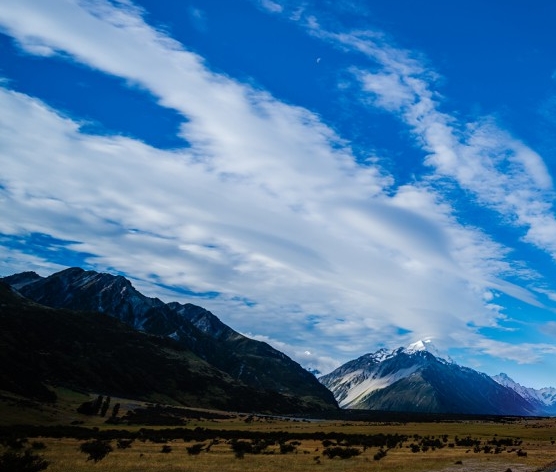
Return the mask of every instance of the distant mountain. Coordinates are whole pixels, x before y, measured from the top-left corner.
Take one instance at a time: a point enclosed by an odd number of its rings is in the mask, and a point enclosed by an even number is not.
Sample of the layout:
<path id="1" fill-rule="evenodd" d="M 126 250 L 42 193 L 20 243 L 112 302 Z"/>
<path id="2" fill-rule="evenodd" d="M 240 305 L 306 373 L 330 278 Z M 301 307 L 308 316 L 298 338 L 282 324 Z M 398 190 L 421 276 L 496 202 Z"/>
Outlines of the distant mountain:
<path id="1" fill-rule="evenodd" d="M 126 278 L 77 268 L 70 268 L 44 278 L 32 272 L 25 272 L 0 279 L 14 288 L 27 298 L 46 306 L 81 311 L 104 313 L 139 331 L 170 338 L 215 368 L 227 374 L 233 379 L 259 391 L 267 390 L 290 396 L 302 398 L 308 409 L 321 410 L 338 408 L 333 396 L 314 376 L 284 354 L 265 343 L 250 339 L 238 333 L 223 323 L 213 314 L 199 306 L 174 302 L 167 304 L 156 298 L 149 298 L 138 292 Z"/>
<path id="2" fill-rule="evenodd" d="M 133 329 L 113 318 L 99 313 L 48 308 L 26 299 L 8 285 L 0 283 L 0 390 L 12 392 L 34 400 L 52 402 L 57 398 L 50 386 L 63 386 L 78 390 L 162 403 L 180 403 L 188 406 L 250 412 L 289 413 L 310 410 L 303 399 L 270 391 L 257 390 L 233 379 L 203 360 L 171 338 L 146 334 Z"/>
<path id="3" fill-rule="evenodd" d="M 320 381 L 333 392 L 342 408 L 433 413 L 492 414 L 501 415 L 532 415 L 538 412 L 536 406 L 511 389 L 496 382 L 487 375 L 466 367 L 460 366 L 448 359 L 441 358 L 431 342 L 418 342 L 407 347 L 390 351 L 382 349 L 374 353 L 370 353 L 348 362 L 329 374 L 320 377 Z"/>
<path id="4" fill-rule="evenodd" d="M 539 412 L 552 415 L 556 415 L 556 388 L 552 387 L 548 387 L 537 389 L 525 387 L 516 382 L 504 373 L 499 373 L 501 374 L 491 377 L 498 383 L 513 390 L 532 404 L 536 406 Z"/>

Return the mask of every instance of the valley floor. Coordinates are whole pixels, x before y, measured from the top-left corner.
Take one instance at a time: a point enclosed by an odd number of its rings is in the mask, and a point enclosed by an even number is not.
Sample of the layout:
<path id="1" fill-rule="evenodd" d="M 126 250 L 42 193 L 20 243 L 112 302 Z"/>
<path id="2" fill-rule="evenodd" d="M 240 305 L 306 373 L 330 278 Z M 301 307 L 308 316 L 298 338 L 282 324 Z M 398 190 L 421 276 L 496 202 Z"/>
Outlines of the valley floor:
<path id="1" fill-rule="evenodd" d="M 87 459 L 86 455 L 78 450 L 83 441 L 65 438 L 61 439 L 39 438 L 46 447 L 40 455 L 50 462 L 47 472 L 84 472 L 101 470 L 111 472 L 134 472 L 138 471 L 151 472 L 211 472 L 216 470 L 224 472 L 244 472 L 245 470 L 265 472 L 292 471 L 348 471 L 359 472 L 368 471 L 399 472 L 403 471 L 474 472 L 504 472 L 510 469 L 514 472 L 530 472 L 544 470 L 542 465 L 554 458 L 554 454 L 549 454 L 538 446 L 530 447 L 528 458 L 518 458 L 514 455 L 505 454 L 488 456 L 458 450 L 448 451 L 433 451 L 415 454 L 403 449 L 388 452 L 386 456 L 378 461 L 373 459 L 378 449 L 369 449 L 358 456 L 348 459 L 327 459 L 322 454 L 322 444 L 317 441 L 304 441 L 296 447 L 296 452 L 288 454 L 280 454 L 277 449 L 272 452 L 272 448 L 265 454 L 247 454 L 241 459 L 236 458 L 229 445 L 224 442 L 213 446 L 209 452 L 203 452 L 193 456 L 188 454 L 187 449 L 196 443 L 179 440 L 168 441 L 164 444 L 135 441 L 130 449 L 118 450 L 113 442 L 114 450 L 98 463 Z M 162 452 L 165 445 L 170 452 Z"/>
<path id="2" fill-rule="evenodd" d="M 276 471 L 367 472 L 426 472 L 554 472 L 556 457 L 556 418 L 514 418 L 423 421 L 419 422 L 315 420 L 200 410 L 154 405 L 122 399 L 111 399 L 123 405 L 117 421 L 109 424 L 104 417 L 79 415 L 75 408 L 83 401 L 94 397 L 58 389 L 59 402 L 55 405 L 42 405 L 18 401 L 14 398 L 0 397 L 0 463 L 7 451 L 23 457 L 25 450 L 49 462 L 47 472 L 86 472 L 91 471 L 124 472 L 242 472 L 249 471 L 272 472 Z M 83 444 L 98 441 L 111 449 L 96 462 L 80 449 Z M 330 457 L 338 454 L 349 458 Z"/>

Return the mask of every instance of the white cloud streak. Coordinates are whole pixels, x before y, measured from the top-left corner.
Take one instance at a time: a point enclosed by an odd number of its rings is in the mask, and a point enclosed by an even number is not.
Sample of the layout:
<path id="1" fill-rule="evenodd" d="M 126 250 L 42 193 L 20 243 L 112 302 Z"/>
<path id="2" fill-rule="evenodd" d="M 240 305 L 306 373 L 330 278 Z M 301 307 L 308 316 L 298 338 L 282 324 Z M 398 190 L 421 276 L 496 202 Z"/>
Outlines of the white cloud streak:
<path id="1" fill-rule="evenodd" d="M 88 261 L 100 270 L 113 267 L 147 284 L 152 281 L 202 292 L 219 291 L 220 297 L 202 303 L 235 328 L 275 342 L 297 356 L 306 351 L 322 353 L 309 359 L 312 367 L 327 371 L 333 358 L 345 360 L 381 345 L 400 344 L 400 328 L 411 333 L 401 338 L 434 337 L 441 349 L 456 341 L 475 346 L 481 338 L 472 326 L 497 326 L 500 310 L 488 302 L 489 289 L 501 290 L 530 303 L 537 303 L 531 292 L 505 281 L 502 276 L 513 270 L 505 258 L 507 250 L 478 230 L 461 227 L 452 215 L 452 209 L 426 185 L 401 186 L 392 197 L 386 193 L 393 181 L 379 167 L 358 165 L 347 143 L 310 111 L 277 101 L 271 95 L 210 71 L 200 57 L 145 23 L 137 11 L 103 2 L 36 2 L 29 0 L 5 0 L 0 10 L 0 24 L 31 54 L 51 55 L 61 53 L 102 72 L 119 77 L 152 93 L 162 106 L 176 110 L 185 116 L 181 131 L 191 148 L 166 152 L 129 138 L 86 135 L 76 120 L 63 116 L 40 100 L 0 88 L 0 144 L 2 217 L 0 232 L 11 235 L 42 233 L 64 240 L 79 241 L 68 248 L 96 255 Z M 381 73 L 357 72 L 364 90 L 376 98 L 376 105 L 401 114 L 430 153 L 427 161 L 441 175 L 451 176 L 497 210 L 513 213 L 518 224 L 530 225 L 527 239 L 548 248 L 539 220 L 553 221 L 546 205 L 529 206 L 534 196 L 550 190 L 550 181 L 539 157 L 518 141 L 485 133 L 490 123 L 468 128 L 465 143 L 459 140 L 448 116 L 439 113 L 419 65 L 394 49 L 375 47 L 369 39 L 351 35 L 333 37 L 335 41 L 363 50 L 385 67 Z M 502 175 L 496 166 L 504 164 L 513 171 Z M 517 184 L 520 200 L 508 188 Z M 486 188 L 495 181 L 499 194 Z"/>
<path id="2" fill-rule="evenodd" d="M 483 118 L 471 123 L 459 124 L 455 118 L 446 113 L 440 111 L 440 97 L 432 87 L 431 81 L 435 75 L 425 68 L 406 51 L 381 43 L 376 34 L 361 32 L 338 34 L 324 31 L 313 18 L 309 23 L 312 33 L 322 38 L 359 51 L 378 64 L 380 71 L 354 70 L 364 92 L 373 99 L 373 105 L 394 113 L 409 126 L 422 147 L 428 154 L 424 162 L 432 168 L 438 177 L 448 177 L 454 180 L 464 189 L 472 192 L 478 202 L 498 212 L 515 225 L 525 229 L 524 240 L 547 252 L 556 260 L 556 223 L 552 203 L 556 197 L 552 185 L 552 179 L 541 157 L 533 150 L 498 126 L 493 118 Z"/>

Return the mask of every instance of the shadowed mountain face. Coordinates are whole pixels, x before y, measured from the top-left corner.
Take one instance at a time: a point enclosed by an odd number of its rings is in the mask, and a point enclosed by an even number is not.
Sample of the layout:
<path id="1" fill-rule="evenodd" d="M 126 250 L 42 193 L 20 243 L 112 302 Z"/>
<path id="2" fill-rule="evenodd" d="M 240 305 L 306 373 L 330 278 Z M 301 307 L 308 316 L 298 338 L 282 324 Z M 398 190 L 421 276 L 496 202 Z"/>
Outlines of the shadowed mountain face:
<path id="1" fill-rule="evenodd" d="M 49 307 L 103 313 L 117 319 L 133 329 L 155 335 L 166 337 L 234 380 L 259 391 L 267 390 L 286 395 L 302 398 L 307 407 L 314 410 L 335 409 L 337 404 L 332 394 L 311 374 L 285 355 L 267 344 L 250 339 L 238 333 L 223 323 L 214 315 L 205 309 L 191 304 L 165 303 L 156 298 L 149 298 L 137 291 L 125 277 L 71 268 L 44 278 L 32 272 L 26 272 L 1 279 L 33 301 Z"/>
<path id="2" fill-rule="evenodd" d="M 189 406 L 240 411 L 254 411 L 274 413 L 286 413 L 312 411 L 314 406 L 298 397 L 254 389 L 238 381 L 201 359 L 177 341 L 170 338 L 140 332 L 113 318 L 100 313 L 49 308 L 26 299 L 7 285 L 0 282 L 0 389 L 42 401 L 55 401 L 55 395 L 47 386 L 60 385 L 75 389 L 156 402 L 180 403 Z"/>
<path id="3" fill-rule="evenodd" d="M 424 349 L 420 350 L 400 348 L 391 352 L 383 349 L 348 362 L 334 371 L 320 378 L 320 381 L 334 393 L 340 405 L 345 408 L 434 413 L 492 414 L 497 415 L 532 415 L 541 413 L 537 407 L 511 389 L 499 384 L 487 375 L 436 356 Z"/>

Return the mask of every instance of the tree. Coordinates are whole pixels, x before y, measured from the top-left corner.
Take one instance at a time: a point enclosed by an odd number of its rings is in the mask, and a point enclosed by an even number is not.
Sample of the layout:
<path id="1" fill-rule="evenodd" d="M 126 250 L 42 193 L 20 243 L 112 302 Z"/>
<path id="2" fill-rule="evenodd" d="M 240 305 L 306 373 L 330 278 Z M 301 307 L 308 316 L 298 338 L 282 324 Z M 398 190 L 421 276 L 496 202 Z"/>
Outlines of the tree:
<path id="1" fill-rule="evenodd" d="M 77 408 L 77 412 L 81 414 L 92 416 L 95 415 L 95 402 L 92 401 L 88 401 L 83 403 Z"/>
<path id="2" fill-rule="evenodd" d="M 97 399 L 94 401 L 93 405 L 93 409 L 94 415 L 98 415 L 102 405 L 103 401 L 103 397 L 102 395 L 98 395 Z"/>
<path id="3" fill-rule="evenodd" d="M 111 415 L 111 418 L 116 418 L 119 412 L 120 408 L 120 403 L 116 403 L 113 408 Z"/>
<path id="4" fill-rule="evenodd" d="M 100 414 L 103 417 L 105 417 L 110 405 L 111 398 L 108 395 L 102 404 Z"/>
<path id="5" fill-rule="evenodd" d="M 99 413 L 106 403 L 106 401 L 103 402 L 103 396 L 99 394 L 95 400 L 85 402 L 80 405 L 77 409 L 78 413 L 87 415 L 92 416 L 98 415 Z M 108 406 L 111 398 L 107 396 Z"/>

